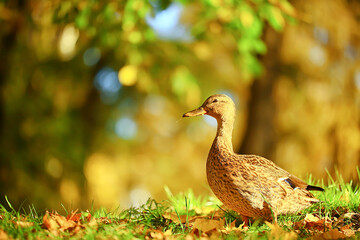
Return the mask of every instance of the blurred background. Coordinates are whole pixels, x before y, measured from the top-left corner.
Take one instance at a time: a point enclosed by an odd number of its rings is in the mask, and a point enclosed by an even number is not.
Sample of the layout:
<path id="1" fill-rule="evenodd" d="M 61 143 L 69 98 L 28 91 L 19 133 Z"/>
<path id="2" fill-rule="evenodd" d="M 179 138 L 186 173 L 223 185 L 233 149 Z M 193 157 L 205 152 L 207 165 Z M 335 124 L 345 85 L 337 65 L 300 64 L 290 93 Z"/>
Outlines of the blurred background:
<path id="1" fill-rule="evenodd" d="M 232 97 L 236 103 L 238 112 L 233 138 L 235 152 L 258 154 L 268 158 L 287 170 L 303 178 L 310 174 L 317 178 L 327 177 L 326 168 L 333 176 L 337 168 L 346 181 L 357 178 L 356 167 L 360 162 L 360 3 L 356 0 L 240 0 L 204 0 L 200 1 L 140 0 L 117 1 L 83 0 L 76 1 L 0 0 L 0 148 L 0 203 L 6 205 L 5 194 L 15 208 L 32 204 L 38 209 L 61 209 L 61 203 L 68 209 L 97 207 L 122 208 L 138 205 L 149 197 L 161 200 L 166 198 L 164 186 L 168 186 L 174 194 L 193 188 L 196 195 L 212 194 L 206 182 L 205 165 L 208 151 L 215 135 L 216 123 L 211 118 L 203 117 L 181 119 L 182 114 L 197 107 L 211 94 L 224 93 Z"/>

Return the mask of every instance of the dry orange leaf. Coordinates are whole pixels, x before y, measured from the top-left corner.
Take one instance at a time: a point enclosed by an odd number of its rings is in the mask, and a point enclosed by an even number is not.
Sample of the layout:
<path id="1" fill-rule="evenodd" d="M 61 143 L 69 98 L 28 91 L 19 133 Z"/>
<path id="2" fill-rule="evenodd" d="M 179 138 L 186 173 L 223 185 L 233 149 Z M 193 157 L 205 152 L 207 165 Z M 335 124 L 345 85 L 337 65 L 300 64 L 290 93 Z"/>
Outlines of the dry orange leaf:
<path id="1" fill-rule="evenodd" d="M 16 225 L 20 227 L 25 228 L 29 227 L 34 226 L 34 223 L 33 222 L 21 221 L 16 221 L 15 224 Z"/>
<path id="2" fill-rule="evenodd" d="M 74 210 L 76 211 L 70 213 L 66 218 L 67 220 L 71 220 L 75 222 L 79 222 L 82 215 L 81 213 L 77 213 L 78 210 Z"/>
<path id="3" fill-rule="evenodd" d="M 173 213 L 167 213 L 163 214 L 163 217 L 166 219 L 168 219 L 174 222 L 175 223 L 185 223 L 186 221 L 186 215 L 181 215 L 180 218 L 177 214 Z"/>
<path id="4" fill-rule="evenodd" d="M 77 223 L 72 220 L 68 220 L 63 216 L 55 212 L 56 213 L 50 213 L 47 211 L 43 218 L 43 226 L 57 237 L 61 232 L 68 231 L 72 233 L 72 234 L 76 234 L 82 227 L 83 226 Z"/>
<path id="5" fill-rule="evenodd" d="M 107 217 L 101 217 L 96 219 L 97 221 L 98 222 L 106 224 L 108 224 L 112 223 L 111 219 L 110 219 Z"/>
<path id="6" fill-rule="evenodd" d="M 0 229 L 0 240 L 10 239 L 9 238 L 7 234 L 4 230 Z"/>
<path id="7" fill-rule="evenodd" d="M 328 231 L 323 233 L 318 234 L 313 237 L 315 239 L 343 239 L 347 238 L 346 234 L 343 233 L 336 229 L 332 229 Z"/>
<path id="8" fill-rule="evenodd" d="M 305 222 L 315 222 L 320 220 L 320 219 L 312 214 L 306 214 L 305 218 L 304 219 Z"/>
<path id="9" fill-rule="evenodd" d="M 355 236 L 355 231 L 351 229 L 345 229 L 340 231 L 348 237 L 351 237 Z"/>
<path id="10" fill-rule="evenodd" d="M 330 220 L 325 218 L 321 219 L 311 214 L 307 214 L 305 218 L 302 221 L 294 223 L 294 229 L 296 230 L 302 227 L 303 227 L 310 230 L 321 231 L 325 231 L 332 228 L 332 226 Z"/>
<path id="11" fill-rule="evenodd" d="M 46 229 L 50 231 L 52 231 L 58 229 L 58 225 L 56 221 L 51 217 L 50 218 L 50 214 L 47 210 L 45 214 L 43 217 L 43 224 Z"/>
<path id="12" fill-rule="evenodd" d="M 90 222 L 92 218 L 92 216 L 89 211 L 88 212 L 87 210 L 88 214 L 86 218 L 87 222 Z"/>
<path id="13" fill-rule="evenodd" d="M 269 222 L 265 221 L 266 225 L 271 229 L 271 235 L 273 239 L 285 239 L 287 240 L 298 239 L 298 235 L 293 231 L 288 232 L 283 229 L 282 227 L 277 224 L 273 224 Z"/>
<path id="14" fill-rule="evenodd" d="M 156 239 L 164 239 L 164 233 L 161 231 L 155 230 L 151 232 L 150 233 L 151 238 Z"/>
<path id="15" fill-rule="evenodd" d="M 207 232 L 212 231 L 210 230 L 220 229 L 224 227 L 225 222 L 223 219 L 217 220 L 205 219 L 199 218 L 195 220 L 193 227 L 193 229 L 198 229 L 198 230 L 206 233 Z"/>

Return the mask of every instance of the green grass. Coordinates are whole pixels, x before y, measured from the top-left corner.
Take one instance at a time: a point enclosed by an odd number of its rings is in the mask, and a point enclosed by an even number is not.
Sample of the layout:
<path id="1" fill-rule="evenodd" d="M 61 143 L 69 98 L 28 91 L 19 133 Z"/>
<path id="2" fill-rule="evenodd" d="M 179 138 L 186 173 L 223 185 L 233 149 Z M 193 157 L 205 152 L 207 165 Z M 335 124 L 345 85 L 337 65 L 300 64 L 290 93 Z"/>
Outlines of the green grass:
<path id="1" fill-rule="evenodd" d="M 360 188 L 351 182 L 345 183 L 341 176 L 337 175 L 335 180 L 330 177 L 326 187 L 323 182 L 314 182 L 309 176 L 309 182 L 323 187 L 325 192 L 314 192 L 315 196 L 323 202 L 314 205 L 298 214 L 282 216 L 278 217 L 279 227 L 259 221 L 252 222 L 247 231 L 242 231 L 240 225 L 241 221 L 237 213 L 222 208 L 219 201 L 213 197 L 207 197 L 195 196 L 191 190 L 174 196 L 168 187 L 164 187 L 168 199 L 161 202 L 150 199 L 144 204 L 138 208 L 131 208 L 124 210 L 117 209 L 110 211 L 103 209 L 81 212 L 81 217 L 76 226 L 63 231 L 58 229 L 52 231 L 48 231 L 43 218 L 46 213 L 37 211 L 32 205 L 27 210 L 23 208 L 19 211 L 14 209 L 9 201 L 7 207 L 0 205 L 0 239 L 2 234 L 15 239 L 30 239 L 50 237 L 56 238 L 69 237 L 80 239 L 139 239 L 168 237 L 183 239 L 188 235 L 197 238 L 201 236 L 209 237 L 214 234 L 215 238 L 234 239 L 242 238 L 247 239 L 274 239 L 280 236 L 290 239 L 295 238 L 306 238 L 320 233 L 303 224 L 295 230 L 296 223 L 301 223 L 307 214 L 311 214 L 321 219 L 328 219 L 332 224 L 330 228 L 338 229 L 347 225 L 355 234 L 353 238 L 360 238 L 360 232 L 356 231 L 360 220 L 346 218 L 344 214 L 353 212 L 360 213 Z M 225 221 L 225 228 L 206 233 L 194 229 L 194 222 L 196 218 L 208 220 Z M 88 221 L 87 217 L 90 212 L 92 221 Z M 235 227 L 230 227 L 235 220 Z M 172 218 L 163 216 L 170 214 Z"/>

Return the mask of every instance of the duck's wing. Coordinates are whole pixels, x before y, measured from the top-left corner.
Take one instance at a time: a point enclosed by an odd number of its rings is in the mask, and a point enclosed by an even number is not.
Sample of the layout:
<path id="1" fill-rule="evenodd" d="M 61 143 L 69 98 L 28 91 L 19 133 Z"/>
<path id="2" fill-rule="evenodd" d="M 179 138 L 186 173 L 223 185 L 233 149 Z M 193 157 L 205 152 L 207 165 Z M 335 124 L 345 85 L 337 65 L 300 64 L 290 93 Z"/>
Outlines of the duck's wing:
<path id="1" fill-rule="evenodd" d="M 271 161 L 265 158 L 253 155 L 240 155 L 243 168 L 247 169 L 247 172 L 252 172 L 252 181 L 251 185 L 256 188 L 260 195 L 266 201 L 270 203 L 274 201 L 278 201 L 286 198 L 290 194 L 294 194 L 294 193 L 302 195 L 309 201 L 318 201 L 314 197 L 308 190 L 323 190 L 320 188 L 316 187 L 308 185 L 308 184 L 295 176 L 289 173 L 275 164 Z"/>

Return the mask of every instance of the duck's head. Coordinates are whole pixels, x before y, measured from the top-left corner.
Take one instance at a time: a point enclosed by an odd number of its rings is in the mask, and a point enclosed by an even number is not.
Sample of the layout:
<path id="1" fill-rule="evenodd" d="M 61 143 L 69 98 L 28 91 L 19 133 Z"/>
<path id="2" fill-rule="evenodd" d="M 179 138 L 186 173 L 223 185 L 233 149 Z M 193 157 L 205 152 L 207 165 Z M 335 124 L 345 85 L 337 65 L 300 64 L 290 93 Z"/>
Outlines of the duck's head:
<path id="1" fill-rule="evenodd" d="M 218 120 L 233 119 L 235 115 L 235 105 L 231 98 L 223 94 L 215 94 L 206 99 L 204 103 L 198 108 L 188 112 L 183 115 L 183 117 L 190 117 L 204 115 L 209 115 L 217 119 Z"/>

